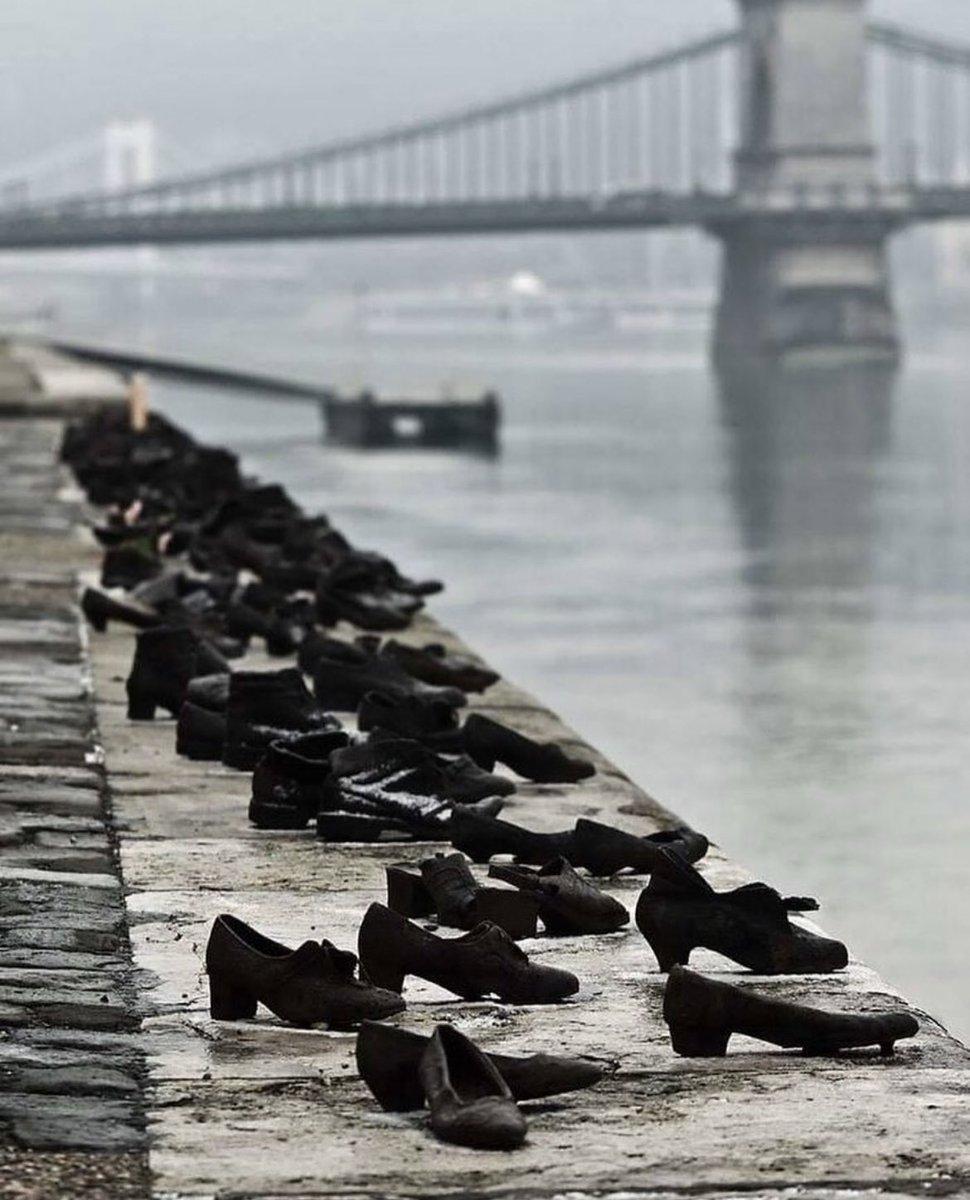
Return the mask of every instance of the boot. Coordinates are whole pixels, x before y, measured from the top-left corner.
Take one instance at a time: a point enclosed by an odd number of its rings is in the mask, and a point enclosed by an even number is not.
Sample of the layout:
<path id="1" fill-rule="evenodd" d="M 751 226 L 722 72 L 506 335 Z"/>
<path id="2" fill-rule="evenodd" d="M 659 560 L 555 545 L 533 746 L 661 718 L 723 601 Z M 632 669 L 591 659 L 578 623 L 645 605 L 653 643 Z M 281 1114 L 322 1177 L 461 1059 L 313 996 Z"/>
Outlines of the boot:
<path id="1" fill-rule="evenodd" d="M 909 1013 L 855 1014 L 826 1011 L 763 996 L 747 989 L 711 980 L 682 967 L 673 966 L 664 993 L 663 1016 L 670 1029 L 672 1046 L 676 1054 L 688 1057 L 724 1057 L 732 1032 L 788 1048 L 800 1047 L 806 1055 L 833 1055 L 844 1049 L 879 1045 L 882 1056 L 892 1055 L 896 1039 L 912 1037 L 919 1031 L 918 1021 Z"/>
<path id="2" fill-rule="evenodd" d="M 268 938 L 237 918 L 225 913 L 214 920 L 204 958 L 209 979 L 211 1016 L 219 1021 L 253 1018 L 260 1002 L 285 1021 L 301 1027 L 324 1023 L 335 1029 L 347 1029 L 365 1019 L 378 1020 L 402 1011 L 406 1007 L 400 995 L 377 987 L 356 978 L 357 958 L 353 953 L 336 949 L 330 942 L 306 941 L 295 951 Z"/>
<path id="3" fill-rule="evenodd" d="M 775 890 L 760 882 L 722 893 L 716 892 L 699 872 L 670 850 L 662 850 L 649 884 L 640 895 L 636 910 L 636 923 L 656 956 L 662 972 L 688 963 L 691 951 L 698 946 L 714 950 L 759 974 L 826 973 L 845 968 L 849 959 L 843 943 L 820 936 L 792 924 L 787 917 L 793 906 L 800 910 L 815 902 L 800 898 L 785 900 Z"/>
<path id="4" fill-rule="evenodd" d="M 516 1104 L 509 1088 L 493 1064 L 473 1042 L 451 1025 L 438 1025 L 423 1052 L 418 1073 L 430 1113 L 431 1128 L 440 1140 L 473 1148 L 511 1150 L 521 1145 L 527 1133 L 527 1124 Z"/>
<path id="5" fill-rule="evenodd" d="M 471 713 L 463 726 L 464 745 L 467 751 L 476 762 L 486 770 L 492 770 L 496 761 L 502 762 L 524 778 L 541 783 L 566 783 L 577 782 L 594 774 L 596 769 L 590 761 L 570 758 L 557 744 L 537 742 L 479 713 Z"/>
<path id="6" fill-rule="evenodd" d="M 382 1022 L 363 1021 L 356 1042 L 356 1060 L 359 1073 L 384 1111 L 411 1111 L 423 1107 L 425 1099 L 418 1073 L 420 1060 L 429 1038 Z M 590 1058 L 566 1058 L 540 1053 L 525 1057 L 491 1054 L 486 1055 L 502 1076 L 517 1101 L 533 1100 L 589 1087 L 599 1081 L 614 1064 Z"/>
<path id="7" fill-rule="evenodd" d="M 369 979 L 393 991 L 400 991 L 407 975 L 415 974 L 466 999 L 477 999 L 493 994 L 506 1003 L 531 1004 L 556 1002 L 578 991 L 580 982 L 570 972 L 531 963 L 528 957 L 503 930 L 486 921 L 459 938 L 439 938 L 425 931 L 380 904 L 371 903 L 359 930 L 358 943 L 361 964 Z"/>
<path id="8" fill-rule="evenodd" d="M 349 737 L 342 731 L 302 734 L 289 742 L 273 741 L 257 765 L 252 776 L 252 789 L 248 812 L 249 820 L 259 829 L 302 829 L 316 817 L 321 803 L 323 784 L 330 772 L 330 754 L 348 745 Z"/>
<path id="9" fill-rule="evenodd" d="M 208 646 L 189 629 L 182 627 L 159 626 L 141 631 L 137 636 L 133 666 L 126 682 L 128 698 L 128 718 L 134 720 L 152 720 L 157 707 L 165 708 L 172 716 L 178 715 L 189 681 L 196 676 L 229 670 L 228 663 L 212 647 Z"/>
<path id="10" fill-rule="evenodd" d="M 483 887 L 474 878 L 463 854 L 435 855 L 421 862 L 419 872 L 414 872 L 406 863 L 386 867 L 388 907 L 403 916 L 417 917 L 435 914 L 439 923 L 452 928 L 470 930 L 483 921 L 489 921 L 503 929 L 514 940 L 536 936 L 538 905 L 534 896 L 508 889 Z"/>
<path id="11" fill-rule="evenodd" d="M 247 671 L 235 672 L 230 679 L 227 709 L 227 727 L 223 764 L 242 770 L 253 770 L 270 742 L 287 733 L 323 732 L 337 730 L 341 727 L 334 716 L 317 707 L 297 668 L 269 672 Z"/>
<path id="12" fill-rule="evenodd" d="M 613 932 L 630 922 L 629 914 L 624 906 L 578 875 L 566 859 L 559 857 L 535 871 L 523 866 L 490 865 L 488 875 L 512 884 L 534 899 L 547 935 L 602 934 Z"/>

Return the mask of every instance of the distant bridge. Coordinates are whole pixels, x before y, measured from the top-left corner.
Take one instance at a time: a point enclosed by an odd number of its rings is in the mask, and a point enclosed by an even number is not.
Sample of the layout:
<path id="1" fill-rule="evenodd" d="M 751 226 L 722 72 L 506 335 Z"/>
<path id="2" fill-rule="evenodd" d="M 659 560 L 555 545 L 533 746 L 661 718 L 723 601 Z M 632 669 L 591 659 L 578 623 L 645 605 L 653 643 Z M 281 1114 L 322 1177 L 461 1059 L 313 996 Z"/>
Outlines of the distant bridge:
<path id="1" fill-rule="evenodd" d="M 36 249 L 152 243 L 165 244 L 622 230 L 699 226 L 723 239 L 726 252 L 717 346 L 722 356 L 794 357 L 818 349 L 849 357 L 892 357 L 897 346 L 882 251 L 887 236 L 912 222 L 970 217 L 970 49 L 891 25 L 864 22 L 864 0 L 739 0 L 743 25 L 678 48 L 496 102 L 287 155 L 135 186 L 37 198 L 28 183 L 0 190 L 0 249 Z"/>

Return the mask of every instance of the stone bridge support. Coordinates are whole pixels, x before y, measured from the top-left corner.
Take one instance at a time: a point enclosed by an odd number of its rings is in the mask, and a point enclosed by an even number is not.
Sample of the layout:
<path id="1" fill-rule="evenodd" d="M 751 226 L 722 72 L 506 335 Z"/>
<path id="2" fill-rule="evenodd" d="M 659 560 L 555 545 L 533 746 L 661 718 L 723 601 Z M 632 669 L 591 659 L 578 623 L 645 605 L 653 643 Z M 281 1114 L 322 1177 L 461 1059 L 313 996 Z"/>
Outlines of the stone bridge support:
<path id="1" fill-rule="evenodd" d="M 742 216 L 714 230 L 724 245 L 721 291 L 715 331 L 714 358 L 721 365 L 759 360 L 783 364 L 894 360 L 899 352 L 886 260 L 886 242 L 892 226 L 844 203 L 845 198 L 862 193 L 875 183 L 875 155 L 870 139 L 866 76 L 865 0 L 739 0 L 744 34 L 741 71 L 741 132 L 736 164 L 738 194 L 783 207 L 796 202 L 800 215 Z"/>

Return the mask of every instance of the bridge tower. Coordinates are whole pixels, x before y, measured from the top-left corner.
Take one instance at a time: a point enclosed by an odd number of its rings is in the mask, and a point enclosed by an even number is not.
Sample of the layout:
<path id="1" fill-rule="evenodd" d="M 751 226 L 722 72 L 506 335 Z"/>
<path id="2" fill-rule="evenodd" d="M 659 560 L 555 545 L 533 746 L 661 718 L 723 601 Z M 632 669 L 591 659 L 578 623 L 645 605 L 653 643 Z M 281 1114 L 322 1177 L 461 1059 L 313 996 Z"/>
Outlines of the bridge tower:
<path id="1" fill-rule="evenodd" d="M 759 212 L 741 216 L 715 230 L 723 243 L 722 278 L 713 356 L 720 365 L 758 361 L 786 364 L 799 362 L 894 361 L 899 352 L 891 298 L 885 249 L 890 226 L 859 201 L 877 180 L 867 101 L 865 0 L 738 0 L 742 14 L 741 129 L 735 167 L 738 196 L 750 199 Z"/>

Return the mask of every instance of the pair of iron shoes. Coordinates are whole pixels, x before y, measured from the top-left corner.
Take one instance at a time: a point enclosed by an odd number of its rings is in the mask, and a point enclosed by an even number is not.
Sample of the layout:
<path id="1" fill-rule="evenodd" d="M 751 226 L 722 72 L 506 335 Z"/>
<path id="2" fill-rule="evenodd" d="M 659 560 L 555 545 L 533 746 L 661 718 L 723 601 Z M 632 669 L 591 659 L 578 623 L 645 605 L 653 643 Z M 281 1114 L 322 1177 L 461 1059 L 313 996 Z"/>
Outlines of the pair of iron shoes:
<path id="1" fill-rule="evenodd" d="M 470 1039 L 450 1024 L 439 1024 L 430 1038 L 378 1022 L 363 1022 L 356 1042 L 356 1061 L 360 1075 L 384 1111 L 407 1112 L 429 1107 L 431 1128 L 441 1140 L 482 1149 L 514 1149 L 524 1141 L 528 1127 L 517 1103 L 581 1089 L 597 1083 L 614 1064 L 588 1058 L 571 1058 L 542 1054 L 520 1057 L 485 1053 Z"/>

